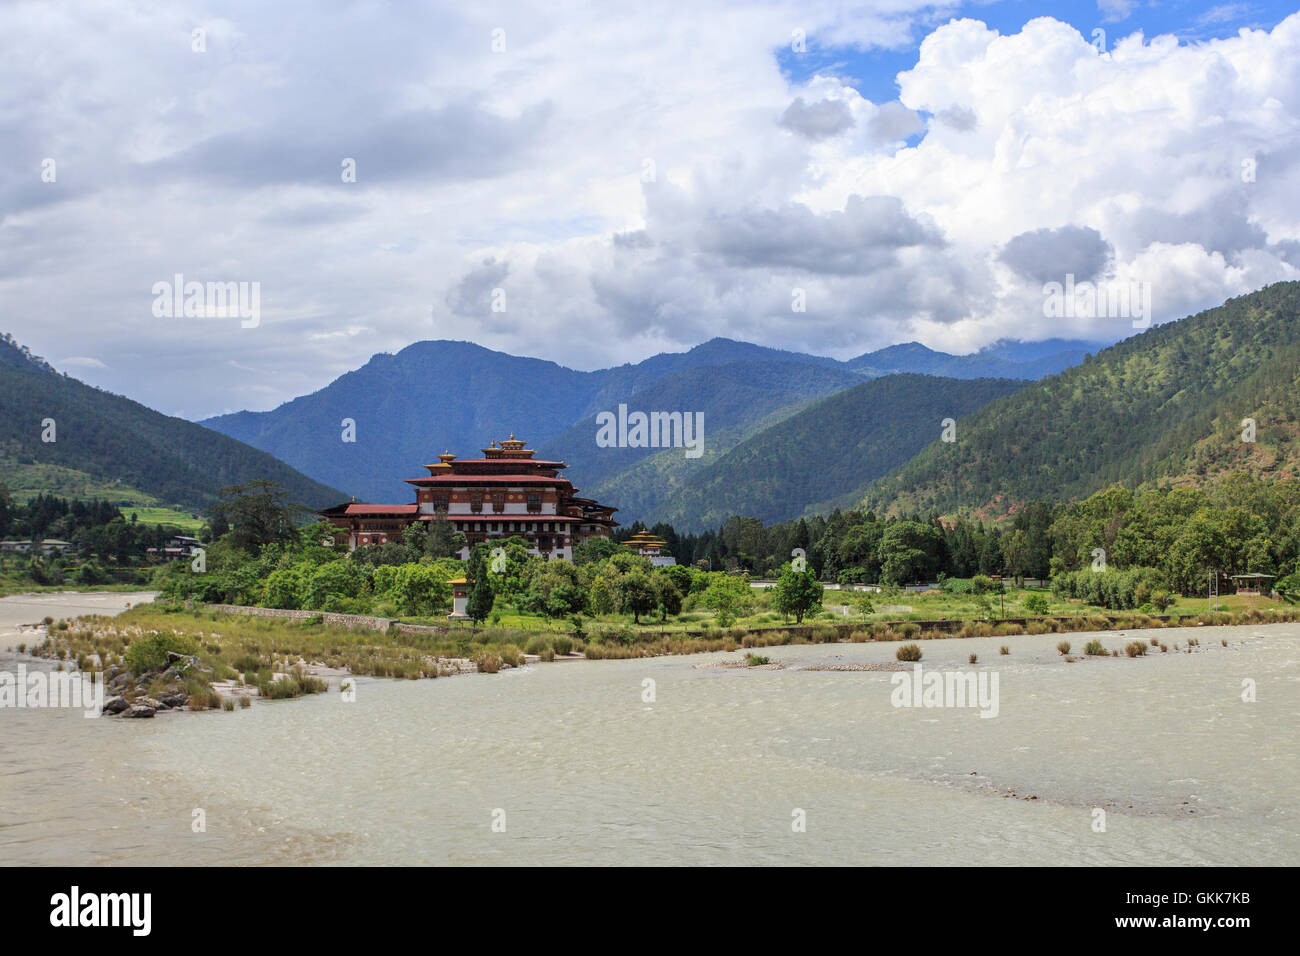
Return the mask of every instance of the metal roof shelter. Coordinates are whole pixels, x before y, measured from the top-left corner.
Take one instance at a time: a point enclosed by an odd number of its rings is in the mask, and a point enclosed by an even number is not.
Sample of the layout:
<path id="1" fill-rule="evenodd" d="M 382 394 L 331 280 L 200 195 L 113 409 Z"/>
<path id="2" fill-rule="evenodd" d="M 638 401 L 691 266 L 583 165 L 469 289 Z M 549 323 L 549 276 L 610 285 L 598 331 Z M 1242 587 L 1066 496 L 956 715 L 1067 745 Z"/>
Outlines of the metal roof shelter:
<path id="1" fill-rule="evenodd" d="M 1238 594 L 1253 594 L 1257 595 L 1261 593 L 1261 588 L 1265 582 L 1274 580 L 1276 576 L 1260 573 L 1230 575 Z"/>

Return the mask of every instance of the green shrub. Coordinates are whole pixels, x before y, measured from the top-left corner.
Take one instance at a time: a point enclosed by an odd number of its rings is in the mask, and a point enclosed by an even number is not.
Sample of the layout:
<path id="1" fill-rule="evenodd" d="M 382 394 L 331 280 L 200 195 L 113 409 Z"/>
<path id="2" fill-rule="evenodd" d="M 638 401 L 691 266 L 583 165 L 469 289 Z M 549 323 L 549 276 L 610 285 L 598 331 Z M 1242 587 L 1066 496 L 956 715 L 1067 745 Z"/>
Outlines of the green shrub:
<path id="1" fill-rule="evenodd" d="M 1108 656 L 1109 652 L 1105 648 L 1099 640 L 1094 639 L 1089 641 L 1085 646 L 1085 654 L 1091 656 Z"/>
<path id="2" fill-rule="evenodd" d="M 169 651 L 190 656 L 196 654 L 198 649 L 196 642 L 187 636 L 174 634 L 154 634 L 135 639 L 128 648 L 125 655 L 126 664 L 130 671 L 137 676 L 166 669 Z"/>
<path id="3" fill-rule="evenodd" d="M 1031 615 L 1041 615 L 1047 613 L 1049 605 L 1047 598 L 1040 594 L 1034 593 L 1025 598 L 1024 603 L 1025 610 Z"/>

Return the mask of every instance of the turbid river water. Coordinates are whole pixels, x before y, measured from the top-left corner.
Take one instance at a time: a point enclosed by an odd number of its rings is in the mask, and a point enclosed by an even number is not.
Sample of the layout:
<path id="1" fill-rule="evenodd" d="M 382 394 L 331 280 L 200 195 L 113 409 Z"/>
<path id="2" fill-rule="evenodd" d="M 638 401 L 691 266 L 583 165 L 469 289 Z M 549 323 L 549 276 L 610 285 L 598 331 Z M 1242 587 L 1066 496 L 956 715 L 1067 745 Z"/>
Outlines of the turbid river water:
<path id="1" fill-rule="evenodd" d="M 1054 650 L 1060 635 L 923 641 L 925 668 L 998 673 L 999 715 L 986 719 L 975 709 L 893 707 L 890 672 L 811 670 L 807 667 L 893 662 L 894 644 L 794 646 L 766 649 L 781 670 L 709 667 L 738 654 L 533 665 L 517 671 L 419 681 L 360 680 L 355 703 L 336 693 L 237 711 L 170 715 L 151 720 L 88 719 L 71 710 L 0 710 L 0 864 L 436 864 L 1300 864 L 1300 755 L 1300 625 L 1162 630 L 1169 654 L 1066 663 Z M 120 595 L 66 595 L 0 600 L 0 626 L 71 613 L 132 598 Z M 0 670 L 13 670 L 20 659 L 9 647 L 23 638 L 0 633 Z M 1202 643 L 1194 654 L 1172 652 L 1192 635 Z M 1245 679 L 1255 681 L 1256 701 L 1241 700 Z M 1105 645 L 1121 649 L 1128 637 L 1106 633 Z"/>

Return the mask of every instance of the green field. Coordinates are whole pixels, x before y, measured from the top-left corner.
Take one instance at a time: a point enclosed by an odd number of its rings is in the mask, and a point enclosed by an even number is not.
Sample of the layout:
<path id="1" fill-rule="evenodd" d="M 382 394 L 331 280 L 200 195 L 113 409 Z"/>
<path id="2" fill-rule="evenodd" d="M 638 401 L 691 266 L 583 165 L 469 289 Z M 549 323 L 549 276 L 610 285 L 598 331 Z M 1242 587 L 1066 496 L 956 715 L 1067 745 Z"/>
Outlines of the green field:
<path id="1" fill-rule="evenodd" d="M 1109 615 L 1134 615 L 1136 611 L 1113 611 L 1075 599 L 1060 598 L 1047 588 L 1009 588 L 1004 594 L 988 594 L 989 614 L 974 594 L 955 594 L 936 590 L 921 592 L 869 593 L 874 609 L 865 616 L 850 600 L 864 592 L 824 590 L 823 607 L 805 616 L 804 624 L 836 623 L 840 624 L 951 620 L 996 622 L 1005 619 L 1040 617 L 1024 605 L 1030 595 L 1039 595 L 1047 601 L 1047 608 L 1041 616 L 1051 617 Z M 634 623 L 632 614 L 582 615 L 585 629 L 595 633 L 632 628 L 649 633 L 684 634 L 719 627 L 714 611 L 696 607 L 661 623 L 655 614 L 642 615 L 639 627 Z M 489 622 L 493 627 L 527 631 L 571 632 L 569 619 L 548 619 L 536 614 L 521 612 L 502 600 L 494 609 Z M 749 629 L 779 627 L 792 622 L 773 608 L 770 589 L 755 589 L 752 594 L 752 605 L 740 613 L 728 628 Z M 1215 612 L 1265 611 L 1290 607 L 1284 600 L 1260 596 L 1222 595 L 1215 599 Z M 1166 613 L 1176 617 L 1205 614 L 1208 610 L 1206 598 L 1178 597 Z M 445 617 L 427 618 L 406 617 L 403 622 L 471 630 L 471 624 L 448 622 Z"/>
<path id="2" fill-rule="evenodd" d="M 82 472 L 57 465 L 28 463 L 0 462 L 0 483 L 7 487 L 15 501 L 25 502 L 39 494 L 52 494 L 61 498 L 85 500 L 101 499 L 118 506 L 127 518 L 135 511 L 140 522 L 175 526 L 187 531 L 198 531 L 204 522 L 188 510 L 172 507 L 152 496 L 127 485 L 101 480 Z"/>

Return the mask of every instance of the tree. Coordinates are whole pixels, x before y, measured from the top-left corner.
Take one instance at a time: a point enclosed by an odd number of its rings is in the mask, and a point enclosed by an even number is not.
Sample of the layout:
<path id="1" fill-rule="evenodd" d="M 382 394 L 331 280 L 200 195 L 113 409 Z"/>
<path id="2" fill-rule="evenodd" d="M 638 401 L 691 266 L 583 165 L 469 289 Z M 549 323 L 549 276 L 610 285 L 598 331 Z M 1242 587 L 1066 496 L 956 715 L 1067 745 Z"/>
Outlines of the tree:
<path id="1" fill-rule="evenodd" d="M 590 537 L 574 550 L 574 563 L 579 566 L 597 563 L 618 553 L 630 553 L 629 549 L 607 537 Z"/>
<path id="2" fill-rule="evenodd" d="M 651 611 L 656 607 L 656 594 L 651 575 L 639 569 L 621 576 L 617 583 L 617 591 L 621 608 L 624 613 L 630 612 L 634 614 L 634 623 L 639 624 L 639 614 Z"/>
<path id="3" fill-rule="evenodd" d="M 699 600 L 702 605 L 715 610 L 718 626 L 727 627 L 734 623 L 737 614 L 750 600 L 748 579 L 742 576 L 734 576 L 719 572 L 710 572 L 709 577 L 709 584 L 700 596 Z"/>
<path id="4" fill-rule="evenodd" d="M 864 619 L 874 612 L 874 603 L 869 592 L 856 592 L 850 599 Z"/>
<path id="5" fill-rule="evenodd" d="M 1016 583 L 1020 583 L 1031 556 L 1028 535 L 1024 530 L 1015 530 L 1003 536 L 1002 547 L 1006 568 Z"/>
<path id="6" fill-rule="evenodd" d="M 446 519 L 447 513 L 446 509 L 438 509 L 432 522 L 428 522 L 428 530 L 424 545 L 426 554 L 435 559 L 455 557 L 465 545 L 465 535 L 455 531 L 453 523 Z"/>
<path id="7" fill-rule="evenodd" d="M 878 549 L 881 563 L 881 578 L 900 585 L 932 577 L 939 569 L 937 559 L 943 545 L 942 533 L 932 525 L 915 521 L 899 521 L 888 526 L 881 537 Z"/>
<path id="8" fill-rule="evenodd" d="M 430 616 L 441 610 L 450 596 L 450 588 L 438 570 L 427 564 L 409 563 L 397 568 L 391 589 L 395 602 L 402 613 L 410 615 Z"/>
<path id="9" fill-rule="evenodd" d="M 361 566 L 347 559 L 338 559 L 318 566 L 314 569 L 307 568 L 301 606 L 308 609 L 323 609 L 330 598 L 334 596 L 356 598 L 360 592 L 363 582 Z"/>
<path id="10" fill-rule="evenodd" d="M 485 545 L 479 545 L 471 550 L 467 576 L 469 591 L 466 612 L 475 623 L 485 621 L 492 610 L 495 599 L 495 593 L 490 582 L 486 564 Z"/>
<path id="11" fill-rule="evenodd" d="M 661 621 L 665 622 L 669 615 L 675 616 L 681 612 L 683 595 L 674 577 L 667 572 L 681 569 L 674 567 L 668 567 L 659 570 L 653 575 L 653 579 L 656 603 L 661 614 Z"/>
<path id="12" fill-rule="evenodd" d="M 275 570 L 266 578 L 263 603 L 266 607 L 289 609 L 299 609 L 303 591 L 303 577 L 300 569 L 294 565 Z"/>
<path id="13" fill-rule="evenodd" d="M 774 607 L 784 615 L 794 615 L 797 623 L 802 623 L 803 618 L 812 608 L 821 606 L 823 598 L 823 587 L 811 570 L 796 571 L 788 563 L 784 568 L 774 590 Z"/>
<path id="14" fill-rule="evenodd" d="M 484 542 L 484 559 L 488 577 L 497 595 L 503 596 L 516 606 L 523 601 L 533 566 L 529 543 L 522 537 L 517 535 L 503 539 L 497 539 L 489 545 Z M 499 548 L 501 552 L 494 556 L 492 552 Z"/>
<path id="15" fill-rule="evenodd" d="M 1036 615 L 1044 615 L 1048 610 L 1049 605 L 1045 596 L 1035 593 L 1026 597 L 1024 601 L 1024 608 L 1029 614 Z"/>
<path id="16" fill-rule="evenodd" d="M 310 510 L 288 502 L 286 490 L 275 482 L 258 479 L 244 485 L 228 486 L 220 490 L 224 500 L 213 507 L 213 512 L 230 526 L 230 545 L 241 550 L 256 554 L 261 546 L 272 543 L 286 543 L 296 540 L 295 521 Z"/>
<path id="17" fill-rule="evenodd" d="M 586 597 L 580 585 L 578 569 L 566 561 L 551 561 L 539 565 L 534 569 L 522 602 L 528 610 L 543 614 L 548 617 L 562 617 L 582 611 L 586 602 Z"/>

